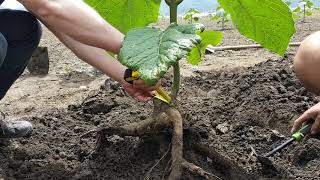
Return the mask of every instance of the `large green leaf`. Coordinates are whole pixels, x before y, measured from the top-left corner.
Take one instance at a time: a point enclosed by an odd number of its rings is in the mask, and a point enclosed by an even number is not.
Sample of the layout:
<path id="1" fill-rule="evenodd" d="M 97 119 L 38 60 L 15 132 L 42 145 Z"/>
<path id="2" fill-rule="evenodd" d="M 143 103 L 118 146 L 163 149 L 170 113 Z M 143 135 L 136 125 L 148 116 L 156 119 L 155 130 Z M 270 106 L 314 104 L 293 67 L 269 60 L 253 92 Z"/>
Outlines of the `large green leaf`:
<path id="1" fill-rule="evenodd" d="M 156 22 L 158 19 L 159 11 L 161 0 L 85 0 L 85 2 L 98 11 L 98 13 L 110 23 L 123 33 L 127 33 L 130 29 L 138 27 L 144 27 L 153 22 Z"/>
<path id="2" fill-rule="evenodd" d="M 220 4 L 227 12 L 231 14 L 233 22 L 240 32 L 241 34 L 256 41 L 266 48 L 281 55 L 285 53 L 292 36 L 295 32 L 294 22 L 292 16 L 292 14 L 288 6 L 281 0 L 218 0 Z"/>
<path id="3" fill-rule="evenodd" d="M 215 31 L 204 30 L 206 31 L 200 31 L 196 33 L 201 37 L 201 42 L 198 46 L 193 48 L 188 57 L 188 62 L 193 65 L 196 65 L 200 63 L 201 59 L 201 58 L 205 53 L 206 49 L 208 45 L 212 45 L 215 46 L 221 43 L 223 37 L 223 33 Z"/>
<path id="4" fill-rule="evenodd" d="M 167 71 L 171 66 L 178 62 L 181 58 L 186 57 L 193 47 L 198 46 L 201 42 L 201 38 L 196 33 L 198 27 L 193 25 L 180 25 L 172 24 L 164 31 L 159 29 L 151 28 L 140 28 L 129 31 L 123 43 L 123 46 L 120 52 L 119 57 L 120 62 L 131 69 L 135 71 L 139 71 L 141 79 L 145 81 L 147 85 L 152 85 L 158 82 L 158 81 Z"/>

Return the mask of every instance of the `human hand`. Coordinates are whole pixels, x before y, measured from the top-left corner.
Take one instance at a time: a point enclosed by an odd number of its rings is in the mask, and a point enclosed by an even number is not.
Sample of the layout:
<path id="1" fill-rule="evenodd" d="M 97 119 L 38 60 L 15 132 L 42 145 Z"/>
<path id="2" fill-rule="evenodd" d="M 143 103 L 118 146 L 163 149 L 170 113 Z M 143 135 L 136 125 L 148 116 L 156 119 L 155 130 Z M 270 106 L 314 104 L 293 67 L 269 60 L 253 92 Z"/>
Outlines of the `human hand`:
<path id="1" fill-rule="evenodd" d="M 136 80 L 131 84 L 126 82 L 122 83 L 122 85 L 127 93 L 131 96 L 137 99 L 137 100 L 145 102 L 151 100 L 153 97 L 155 93 L 155 90 L 159 88 L 160 84 L 160 83 L 154 86 L 147 86 L 143 80 Z"/>
<path id="2" fill-rule="evenodd" d="M 292 127 L 291 133 L 293 133 L 297 131 L 297 130 L 301 128 L 301 126 L 305 123 L 310 119 L 314 119 L 315 121 L 310 131 L 312 135 L 313 135 L 317 134 L 320 130 L 320 103 L 319 103 L 315 105 L 308 110 L 301 116 L 296 120 L 294 122 L 293 129 Z"/>

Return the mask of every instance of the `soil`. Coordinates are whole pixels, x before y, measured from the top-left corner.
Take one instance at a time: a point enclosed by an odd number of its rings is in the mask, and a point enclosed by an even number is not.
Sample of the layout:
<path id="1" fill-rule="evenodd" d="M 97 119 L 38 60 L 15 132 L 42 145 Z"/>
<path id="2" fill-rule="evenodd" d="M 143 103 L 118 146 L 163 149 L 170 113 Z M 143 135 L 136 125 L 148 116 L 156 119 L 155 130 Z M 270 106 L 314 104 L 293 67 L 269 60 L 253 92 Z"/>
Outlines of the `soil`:
<path id="1" fill-rule="evenodd" d="M 152 103 L 140 103 L 127 96 L 120 86 L 81 62 L 46 30 L 41 44 L 49 47 L 51 73 L 45 77 L 34 77 L 25 72 L 5 98 L 1 101 L 0 109 L 13 118 L 22 117 L 32 122 L 34 126 L 34 133 L 32 137 L 4 142 L 0 149 L 0 178 L 9 179 L 142 179 L 160 179 L 167 175 L 165 171 L 170 155 L 166 154 L 169 144 L 161 145 L 147 138 L 142 138 L 111 136 L 99 148 L 95 149 L 96 137 L 92 135 L 85 137 L 80 137 L 85 133 L 99 127 L 119 126 L 146 119 L 152 112 Z M 296 49 L 290 48 L 285 58 L 280 58 L 264 49 L 254 49 L 242 51 L 224 51 L 209 55 L 195 71 L 190 65 L 183 64 L 183 75 L 181 93 L 179 97 L 180 107 L 184 119 L 185 135 L 185 159 L 196 164 L 223 179 L 316 179 L 320 177 L 319 167 L 320 157 L 320 140 L 312 139 L 300 144 L 296 143 L 271 158 L 275 169 L 263 167 L 252 154 L 251 145 L 260 154 L 266 153 L 277 145 L 286 140 L 293 120 L 309 107 L 318 102 L 317 98 L 303 88 L 294 75 L 292 68 L 292 61 Z M 297 23 L 298 31 L 293 41 L 300 41 L 309 34 L 320 29 L 320 23 L 316 24 L 319 14 L 308 18 L 306 23 Z M 227 29 L 223 45 L 252 43 L 243 38 L 232 29 Z M 201 179 L 185 172 L 183 179 Z M 195 142 L 202 145 L 198 148 L 192 148 L 187 145 Z M 171 82 L 167 79 L 162 83 L 167 87 Z M 156 26 L 161 26 L 166 23 L 161 23 Z M 207 22 L 210 28 L 214 29 L 211 25 Z"/>

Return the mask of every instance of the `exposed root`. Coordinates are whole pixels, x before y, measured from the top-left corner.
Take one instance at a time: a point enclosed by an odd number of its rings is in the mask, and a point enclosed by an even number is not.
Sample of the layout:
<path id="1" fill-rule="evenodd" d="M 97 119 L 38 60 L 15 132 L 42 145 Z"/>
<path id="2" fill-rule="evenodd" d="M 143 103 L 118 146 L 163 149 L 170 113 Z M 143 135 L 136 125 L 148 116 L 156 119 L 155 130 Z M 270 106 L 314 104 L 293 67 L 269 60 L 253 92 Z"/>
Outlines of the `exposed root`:
<path id="1" fill-rule="evenodd" d="M 172 169 L 170 174 L 168 178 L 170 180 L 179 180 L 181 176 L 182 172 L 181 163 L 182 165 L 183 159 L 183 123 L 181 115 L 179 111 L 173 108 L 167 109 L 167 113 L 171 122 L 173 126 L 172 141 L 171 140 L 172 146 L 171 153 L 172 165 Z"/>
<path id="2" fill-rule="evenodd" d="M 205 171 L 201 168 L 197 166 L 192 163 L 187 162 L 183 157 L 183 120 L 181 115 L 179 111 L 175 108 L 163 103 L 155 102 L 154 105 L 155 105 L 153 114 L 152 118 L 147 119 L 143 121 L 133 123 L 120 127 L 114 127 L 102 128 L 95 130 L 90 131 L 80 137 L 85 137 L 93 133 L 97 133 L 98 139 L 96 149 L 100 146 L 106 138 L 106 136 L 117 135 L 121 137 L 128 136 L 138 137 L 143 138 L 148 137 L 152 137 L 156 140 L 162 142 L 164 135 L 171 134 L 171 158 L 166 167 L 163 178 L 167 176 L 169 180 L 178 180 L 181 178 L 183 170 L 187 170 L 192 173 L 208 179 L 213 177 L 219 179 L 218 177 L 212 174 Z M 149 179 L 150 175 L 152 171 L 168 153 L 170 150 L 170 145 L 167 151 L 160 159 L 148 172 L 145 179 Z M 172 132 L 167 130 L 172 128 Z M 170 172 L 167 175 L 166 172 Z"/>
<path id="3" fill-rule="evenodd" d="M 165 168 L 164 171 L 163 175 L 162 176 L 161 180 L 164 180 L 166 175 L 167 175 L 167 173 L 170 169 L 171 168 L 170 165 L 172 161 L 171 158 L 167 163 Z"/>
<path id="4" fill-rule="evenodd" d="M 150 131 L 155 130 L 162 130 L 170 125 L 167 119 L 163 118 L 159 118 L 158 120 L 155 120 L 151 118 L 145 120 L 133 123 L 120 127 L 105 127 L 94 130 L 92 130 L 82 135 L 81 138 L 86 137 L 93 133 L 97 133 L 100 135 L 108 136 L 113 135 L 117 135 L 122 137 L 125 136 L 132 136 L 141 137 L 141 136 L 150 134 Z M 151 133 L 154 134 L 154 132 Z"/>
<path id="5" fill-rule="evenodd" d="M 155 135 L 164 129 L 170 126 L 169 121 L 165 118 L 160 118 L 156 120 L 150 118 L 145 120 L 120 127 L 114 127 L 104 128 L 99 131 L 99 134 L 103 136 L 117 135 L 122 137 L 127 136 L 141 137 L 149 135 Z"/>
<path id="6" fill-rule="evenodd" d="M 194 151 L 195 149 L 198 153 L 208 157 L 212 160 L 214 164 L 218 164 L 221 170 L 221 172 L 223 172 L 227 175 L 231 177 L 235 177 L 239 178 L 241 176 L 247 177 L 248 179 L 249 175 L 246 172 L 230 159 L 222 155 L 213 149 L 206 145 L 200 144 L 194 144 Z"/>
<path id="7" fill-rule="evenodd" d="M 187 170 L 193 174 L 203 177 L 207 179 L 209 179 L 210 177 L 220 180 L 222 179 L 217 176 L 211 173 L 209 173 L 202 169 L 201 167 L 197 166 L 196 165 L 185 160 L 183 160 L 182 164 L 182 168 Z"/>

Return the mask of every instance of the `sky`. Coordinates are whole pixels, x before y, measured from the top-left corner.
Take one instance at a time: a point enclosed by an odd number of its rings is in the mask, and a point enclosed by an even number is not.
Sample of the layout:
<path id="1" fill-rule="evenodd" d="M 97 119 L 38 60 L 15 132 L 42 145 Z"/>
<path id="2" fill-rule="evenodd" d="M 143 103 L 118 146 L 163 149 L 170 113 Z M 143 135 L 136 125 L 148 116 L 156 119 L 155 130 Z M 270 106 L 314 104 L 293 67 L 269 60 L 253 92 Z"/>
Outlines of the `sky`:
<path id="1" fill-rule="evenodd" d="M 216 0 L 185 0 L 179 5 L 178 9 L 178 13 L 181 14 L 182 14 L 192 7 L 193 8 L 195 8 L 201 11 L 202 12 L 212 12 L 216 9 L 217 5 L 218 4 Z M 169 8 L 163 0 L 162 2 L 160 12 L 161 15 L 169 15 Z"/>

